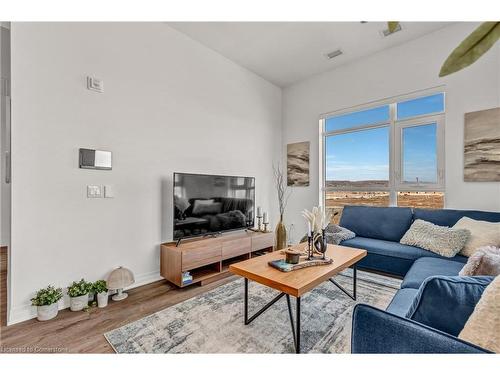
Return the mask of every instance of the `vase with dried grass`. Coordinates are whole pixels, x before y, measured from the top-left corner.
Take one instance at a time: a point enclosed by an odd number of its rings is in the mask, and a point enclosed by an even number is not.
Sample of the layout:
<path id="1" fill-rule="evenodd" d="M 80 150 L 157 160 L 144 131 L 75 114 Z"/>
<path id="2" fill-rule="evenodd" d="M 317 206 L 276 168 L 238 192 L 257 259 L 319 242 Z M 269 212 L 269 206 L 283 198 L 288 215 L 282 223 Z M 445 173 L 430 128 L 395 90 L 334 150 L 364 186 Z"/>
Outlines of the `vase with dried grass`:
<path id="1" fill-rule="evenodd" d="M 273 167 L 274 174 L 275 178 L 275 184 L 277 192 L 279 209 L 280 216 L 280 220 L 277 225 L 275 231 L 275 235 L 276 239 L 275 244 L 275 249 L 278 250 L 285 248 L 287 245 L 287 232 L 286 227 L 283 220 L 284 214 L 285 209 L 291 192 L 288 188 L 287 184 L 286 177 L 282 168 L 278 165 L 277 167 Z"/>

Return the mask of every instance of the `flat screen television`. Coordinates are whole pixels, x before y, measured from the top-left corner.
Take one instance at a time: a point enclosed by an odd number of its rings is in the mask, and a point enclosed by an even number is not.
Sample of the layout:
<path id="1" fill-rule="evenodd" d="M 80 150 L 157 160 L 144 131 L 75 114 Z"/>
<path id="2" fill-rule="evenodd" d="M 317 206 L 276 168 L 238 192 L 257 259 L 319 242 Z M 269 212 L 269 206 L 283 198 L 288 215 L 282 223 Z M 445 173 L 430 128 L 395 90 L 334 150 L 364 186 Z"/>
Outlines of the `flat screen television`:
<path id="1" fill-rule="evenodd" d="M 211 175 L 180 173 L 174 173 L 173 178 L 173 240 L 179 240 L 184 238 L 214 234 L 253 227 L 254 223 L 255 189 L 255 178 L 251 177 Z"/>

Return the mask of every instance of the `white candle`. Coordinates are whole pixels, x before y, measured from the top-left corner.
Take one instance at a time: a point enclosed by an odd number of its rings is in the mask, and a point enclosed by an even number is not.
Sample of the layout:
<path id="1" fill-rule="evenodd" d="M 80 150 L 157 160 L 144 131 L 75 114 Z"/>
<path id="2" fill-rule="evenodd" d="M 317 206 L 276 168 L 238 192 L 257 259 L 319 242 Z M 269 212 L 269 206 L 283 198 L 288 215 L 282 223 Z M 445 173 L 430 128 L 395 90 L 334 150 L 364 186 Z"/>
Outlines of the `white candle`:
<path id="1" fill-rule="evenodd" d="M 308 221 L 308 236 L 312 235 L 311 234 L 311 223 L 312 222 Z"/>
<path id="2" fill-rule="evenodd" d="M 261 215 L 262 211 L 261 213 L 261 207 L 259 207 L 261 206 L 257 207 L 257 217 L 263 216 Z"/>
<path id="3" fill-rule="evenodd" d="M 263 215 L 263 222 L 266 223 L 267 223 L 267 212 L 264 212 Z"/>

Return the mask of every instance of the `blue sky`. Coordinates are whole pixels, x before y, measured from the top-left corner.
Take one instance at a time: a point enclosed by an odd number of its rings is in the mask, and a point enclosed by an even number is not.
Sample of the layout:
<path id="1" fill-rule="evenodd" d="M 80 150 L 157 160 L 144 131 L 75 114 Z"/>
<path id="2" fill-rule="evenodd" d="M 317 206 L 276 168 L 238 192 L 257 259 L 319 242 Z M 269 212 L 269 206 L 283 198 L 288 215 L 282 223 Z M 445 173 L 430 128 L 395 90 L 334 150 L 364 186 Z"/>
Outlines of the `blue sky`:
<path id="1" fill-rule="evenodd" d="M 343 134 L 328 137 L 326 141 L 326 174 L 327 180 L 349 180 L 353 181 L 366 180 L 388 180 L 389 176 L 389 127 L 375 129 Z"/>
<path id="2" fill-rule="evenodd" d="M 352 181 L 371 180 L 389 180 L 389 126 L 385 127 L 330 136 L 326 140 L 326 180 L 348 180 Z M 436 182 L 436 123 L 422 126 L 405 128 L 403 132 L 403 179 L 408 182 L 415 182 L 418 178 L 420 182 Z M 327 131 L 351 128 L 363 124 L 372 124 L 389 120 L 389 105 L 327 119 L 326 124 Z M 399 103 L 397 110 L 399 118 L 408 118 L 427 113 L 439 112 L 444 110 L 444 97 L 442 93 L 418 99 Z"/>

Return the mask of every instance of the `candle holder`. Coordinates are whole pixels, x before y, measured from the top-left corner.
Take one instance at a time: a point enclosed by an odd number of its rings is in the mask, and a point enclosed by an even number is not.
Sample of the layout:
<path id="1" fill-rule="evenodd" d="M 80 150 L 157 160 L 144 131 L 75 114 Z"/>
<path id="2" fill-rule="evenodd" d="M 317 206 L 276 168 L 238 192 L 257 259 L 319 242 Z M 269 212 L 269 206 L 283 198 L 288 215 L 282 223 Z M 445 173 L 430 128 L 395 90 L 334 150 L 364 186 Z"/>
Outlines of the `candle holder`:
<path id="1" fill-rule="evenodd" d="M 264 222 L 263 224 L 264 228 L 263 231 L 264 233 L 268 233 L 268 228 L 269 222 Z"/>
<path id="2" fill-rule="evenodd" d="M 325 234 L 325 229 L 322 229 L 322 235 L 320 244 L 320 248 L 319 250 L 322 254 L 322 259 L 324 260 L 326 259 L 326 255 L 327 247 L 328 247 L 327 240 Z"/>
<path id="3" fill-rule="evenodd" d="M 262 216 L 257 216 L 257 229 L 260 233 L 262 230 Z"/>
<path id="4" fill-rule="evenodd" d="M 307 256 L 307 260 L 312 260 L 313 258 L 313 244 L 314 232 L 310 232 L 308 235 L 308 241 Z"/>

